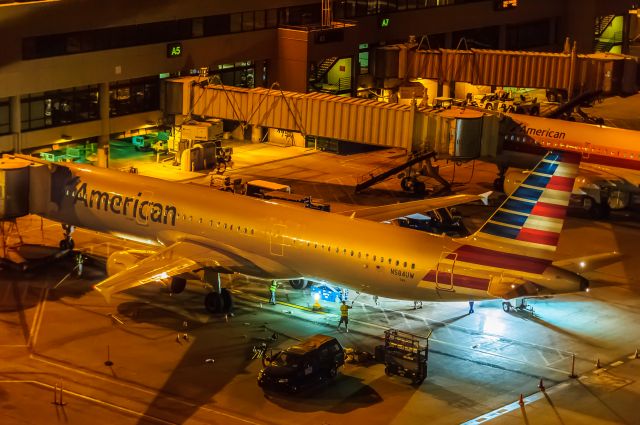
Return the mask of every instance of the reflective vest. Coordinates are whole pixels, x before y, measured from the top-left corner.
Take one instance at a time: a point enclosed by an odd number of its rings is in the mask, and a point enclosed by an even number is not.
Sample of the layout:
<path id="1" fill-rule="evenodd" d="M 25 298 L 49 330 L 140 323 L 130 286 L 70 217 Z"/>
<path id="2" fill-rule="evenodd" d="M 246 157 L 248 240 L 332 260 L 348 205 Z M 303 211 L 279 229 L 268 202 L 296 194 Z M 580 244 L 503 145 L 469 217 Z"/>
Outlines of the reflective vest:
<path id="1" fill-rule="evenodd" d="M 276 292 L 277 286 L 277 284 L 276 283 L 272 283 L 269 289 L 272 292 Z"/>
<path id="2" fill-rule="evenodd" d="M 341 317 L 348 317 L 348 311 L 350 307 L 345 304 L 340 305 Z"/>

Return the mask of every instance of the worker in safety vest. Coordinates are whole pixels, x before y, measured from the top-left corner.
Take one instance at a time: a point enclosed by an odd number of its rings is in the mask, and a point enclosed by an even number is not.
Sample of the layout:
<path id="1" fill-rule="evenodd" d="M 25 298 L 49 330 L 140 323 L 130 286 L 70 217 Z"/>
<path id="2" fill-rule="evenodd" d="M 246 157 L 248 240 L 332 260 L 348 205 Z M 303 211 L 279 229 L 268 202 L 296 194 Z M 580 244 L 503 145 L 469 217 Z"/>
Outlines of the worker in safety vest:
<path id="1" fill-rule="evenodd" d="M 341 317 L 337 328 L 339 330 L 342 323 L 344 323 L 345 324 L 346 332 L 349 332 L 348 327 L 348 310 L 352 308 L 352 306 L 347 306 L 346 301 L 342 301 L 340 308 Z"/>
<path id="2" fill-rule="evenodd" d="M 277 282 L 273 280 L 269 288 L 270 292 L 270 304 L 276 305 L 276 298 Z"/>

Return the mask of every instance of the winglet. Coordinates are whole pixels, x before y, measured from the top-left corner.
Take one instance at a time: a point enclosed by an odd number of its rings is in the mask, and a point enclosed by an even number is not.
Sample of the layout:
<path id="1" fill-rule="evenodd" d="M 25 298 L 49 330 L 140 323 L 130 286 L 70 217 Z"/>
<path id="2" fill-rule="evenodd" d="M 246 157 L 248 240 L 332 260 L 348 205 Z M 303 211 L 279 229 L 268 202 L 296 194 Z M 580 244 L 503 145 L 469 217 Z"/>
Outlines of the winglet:
<path id="1" fill-rule="evenodd" d="M 488 199 L 489 197 L 492 193 L 492 191 L 488 191 L 480 194 L 478 196 L 483 204 L 486 206 L 489 204 L 489 200 Z"/>

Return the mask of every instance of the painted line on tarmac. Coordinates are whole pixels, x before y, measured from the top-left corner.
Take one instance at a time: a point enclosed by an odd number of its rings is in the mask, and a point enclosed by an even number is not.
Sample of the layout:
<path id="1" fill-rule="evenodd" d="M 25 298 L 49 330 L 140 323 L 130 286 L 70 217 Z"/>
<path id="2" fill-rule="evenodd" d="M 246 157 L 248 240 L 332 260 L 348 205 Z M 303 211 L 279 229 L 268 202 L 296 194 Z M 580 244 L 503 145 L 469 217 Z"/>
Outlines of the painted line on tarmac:
<path id="1" fill-rule="evenodd" d="M 522 409 L 527 405 L 543 399 L 545 398 L 545 395 L 552 394 L 563 390 L 572 383 L 569 381 L 556 385 L 549 389 L 535 393 L 523 399 L 523 403 L 522 406 L 518 400 L 512 403 L 489 412 L 483 415 L 462 423 L 461 425 L 472 425 L 483 424 L 490 421 L 517 410 Z"/>
<path id="2" fill-rule="evenodd" d="M 41 327 L 45 304 L 48 296 L 49 288 L 44 288 L 41 292 L 41 294 L 36 312 L 34 316 L 33 324 L 30 331 L 29 338 L 27 342 L 27 346 L 33 349 L 35 346 L 39 332 Z"/>
<path id="3" fill-rule="evenodd" d="M 176 424 L 175 423 L 134 410 L 124 407 L 89 396 L 48 384 L 39 381 L 31 380 L 0 380 L 0 383 L 9 384 L 13 383 L 24 384 L 30 384 L 42 387 L 56 391 L 60 389 L 62 395 L 62 393 L 97 404 L 116 410 L 124 412 L 143 418 L 152 420 L 161 423 L 172 425 Z"/>
<path id="4" fill-rule="evenodd" d="M 265 422 L 257 422 L 247 418 L 235 415 L 219 409 L 215 409 L 185 400 L 179 399 L 155 389 L 151 389 L 119 380 L 97 373 L 67 366 L 59 362 L 48 360 L 33 352 L 30 356 L 31 359 L 75 373 L 91 378 L 98 379 L 113 384 L 128 388 L 155 397 L 160 394 L 164 398 L 190 407 L 194 407 L 201 410 L 220 415 L 253 425 L 260 425 Z M 85 386 L 84 382 L 77 385 Z"/>

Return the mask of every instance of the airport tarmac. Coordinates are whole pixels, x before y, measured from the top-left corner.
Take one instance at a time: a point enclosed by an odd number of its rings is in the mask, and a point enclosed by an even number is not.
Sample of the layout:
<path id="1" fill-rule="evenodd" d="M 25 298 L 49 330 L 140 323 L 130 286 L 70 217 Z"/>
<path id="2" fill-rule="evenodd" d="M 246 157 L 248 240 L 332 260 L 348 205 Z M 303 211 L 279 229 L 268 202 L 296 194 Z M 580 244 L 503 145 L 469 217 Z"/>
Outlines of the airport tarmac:
<path id="1" fill-rule="evenodd" d="M 276 306 L 268 306 L 266 283 L 239 276 L 224 282 L 235 293 L 235 317 L 214 317 L 205 312 L 202 301 L 206 289 L 195 283 L 182 294 L 171 296 L 162 285 L 150 285 L 118 294 L 109 304 L 91 287 L 105 276 L 101 259 L 120 249 L 137 247 L 133 243 L 79 229 L 74 234 L 77 249 L 90 256 L 78 277 L 73 256 L 27 272 L 0 270 L 0 346 L 0 416 L 3 424 L 71 423 L 211 423 L 218 424 L 279 423 L 337 424 L 342 423 L 401 424 L 424 423 L 640 423 L 633 405 L 639 394 L 640 360 L 628 358 L 640 346 L 638 268 L 634 250 L 640 231 L 638 221 L 618 213 L 612 221 L 593 221 L 578 217 L 569 217 L 559 244 L 559 258 L 617 250 L 626 255 L 619 261 L 587 275 L 592 281 L 592 292 L 530 301 L 533 311 L 503 313 L 500 301 L 477 302 L 474 314 L 468 314 L 468 303 L 424 303 L 423 309 L 413 310 L 413 303 L 381 299 L 376 303 L 371 296 L 352 294 L 351 333 L 337 332 L 337 305 L 324 302 L 320 312 L 309 311 L 313 300 L 308 289 L 297 291 L 281 285 Z M 335 381 L 295 396 L 265 394 L 255 383 L 261 360 L 251 359 L 254 347 L 265 341 L 274 351 L 318 332 L 336 336 L 344 346 L 372 352 L 380 342 L 384 330 L 391 327 L 427 336 L 431 330 L 428 378 L 417 388 L 403 378 L 386 376 L 381 364 L 347 364 Z M 296 193 L 304 193 L 330 201 L 335 211 L 412 199 L 399 190 L 398 180 L 393 179 L 355 196 L 353 186 L 359 176 L 400 156 L 400 151 L 386 150 L 344 157 L 305 149 L 246 144 L 236 148 L 235 163 L 229 174 L 289 183 Z M 495 167 L 477 162 L 458 166 L 441 163 L 442 174 L 461 183 L 455 187 L 474 193 L 488 189 L 494 177 Z M 63 233 L 57 224 L 31 216 L 17 221 L 25 244 L 56 246 Z M 491 207 L 475 206 L 460 208 L 471 228 L 490 215 Z M 183 180 L 208 185 L 207 176 L 185 175 Z M 574 356 L 577 379 L 570 378 Z M 538 390 L 541 378 L 546 392 Z M 524 405 L 517 404 L 522 393 Z"/>

